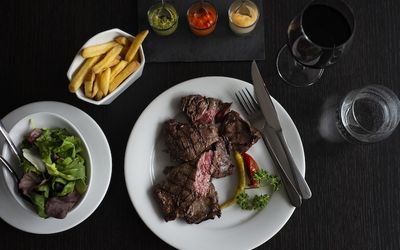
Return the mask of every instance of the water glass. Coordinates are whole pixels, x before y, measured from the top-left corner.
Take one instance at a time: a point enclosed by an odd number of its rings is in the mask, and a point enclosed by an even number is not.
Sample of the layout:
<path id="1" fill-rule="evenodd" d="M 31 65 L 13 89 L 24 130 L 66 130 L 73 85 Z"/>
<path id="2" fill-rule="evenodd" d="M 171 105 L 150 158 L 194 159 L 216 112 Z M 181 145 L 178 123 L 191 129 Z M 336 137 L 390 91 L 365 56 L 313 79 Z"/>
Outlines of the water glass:
<path id="1" fill-rule="evenodd" d="M 400 102 L 398 96 L 390 89 L 382 85 L 369 85 L 362 88 L 349 92 L 342 100 L 338 107 L 337 114 L 337 127 L 341 135 L 348 141 L 355 142 L 368 143 L 380 141 L 391 135 L 397 126 L 400 120 Z"/>

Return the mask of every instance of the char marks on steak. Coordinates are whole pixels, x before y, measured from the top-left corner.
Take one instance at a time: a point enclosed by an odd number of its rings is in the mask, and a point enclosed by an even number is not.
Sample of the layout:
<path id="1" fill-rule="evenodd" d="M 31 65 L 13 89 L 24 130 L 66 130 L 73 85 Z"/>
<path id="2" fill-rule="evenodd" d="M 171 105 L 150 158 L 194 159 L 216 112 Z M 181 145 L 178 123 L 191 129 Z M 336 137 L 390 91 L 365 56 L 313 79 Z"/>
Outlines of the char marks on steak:
<path id="1" fill-rule="evenodd" d="M 195 167 L 187 163 L 174 167 L 167 168 L 166 175 L 166 179 L 155 185 L 153 189 L 153 193 L 160 206 L 163 213 L 165 221 L 174 220 L 178 218 L 182 218 L 188 223 L 199 223 L 208 219 L 212 219 L 216 216 L 220 217 L 221 213 L 215 188 L 211 181 L 211 170 L 212 166 L 213 152 L 210 150 L 201 155 Z"/>
<path id="2" fill-rule="evenodd" d="M 173 119 L 169 119 L 165 124 L 165 131 L 166 145 L 171 159 L 173 160 L 185 162 L 194 160 L 202 153 L 206 150 L 214 143 L 218 140 L 218 130 L 216 126 L 212 124 L 197 124 L 199 125 L 181 123 Z"/>
<path id="3" fill-rule="evenodd" d="M 221 134 L 229 140 L 232 146 L 233 150 L 241 152 L 245 152 L 254 144 L 261 138 L 261 134 L 257 129 L 253 127 L 247 122 L 241 118 L 240 114 L 232 110 L 228 113 L 227 113 L 221 127 Z"/>
<path id="4" fill-rule="evenodd" d="M 212 177 L 215 178 L 219 178 L 227 176 L 232 174 L 234 166 L 231 162 L 230 155 L 231 150 L 231 146 L 229 142 L 224 137 L 220 137 L 218 141 L 213 145 L 213 150 L 214 154 L 212 164 L 213 167 L 212 172 Z"/>
<path id="5" fill-rule="evenodd" d="M 230 109 L 231 103 L 224 103 L 220 100 L 215 98 L 207 97 L 199 95 L 189 95 L 181 98 L 181 109 L 186 115 L 192 123 L 203 123 L 201 124 L 212 123 L 222 121 L 223 117 Z"/>

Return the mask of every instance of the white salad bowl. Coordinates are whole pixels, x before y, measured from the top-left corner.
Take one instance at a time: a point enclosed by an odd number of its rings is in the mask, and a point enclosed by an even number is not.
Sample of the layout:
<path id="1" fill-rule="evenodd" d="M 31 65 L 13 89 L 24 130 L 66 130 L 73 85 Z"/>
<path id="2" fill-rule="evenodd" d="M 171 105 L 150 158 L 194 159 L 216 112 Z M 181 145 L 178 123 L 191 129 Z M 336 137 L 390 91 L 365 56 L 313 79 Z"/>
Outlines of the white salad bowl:
<path id="1" fill-rule="evenodd" d="M 140 57 L 140 65 L 138 69 L 129 76 L 112 92 L 100 100 L 98 101 L 86 97 L 81 87 L 75 93 L 78 98 L 84 101 L 97 105 L 105 105 L 109 104 L 117 98 L 121 94 L 141 76 L 144 68 L 145 62 L 145 57 L 142 44 L 139 49 Z M 119 36 L 125 36 L 132 39 L 135 37 L 132 35 L 119 29 L 116 28 L 104 31 L 95 35 L 86 42 L 79 50 L 73 60 L 68 70 L 67 75 L 68 79 L 71 80 L 73 75 L 83 62 L 84 58 L 80 54 L 83 48 L 93 45 L 100 44 L 112 41 Z"/>
<path id="2" fill-rule="evenodd" d="M 63 220 L 68 220 L 68 216 L 74 216 L 74 212 L 79 214 L 80 205 L 86 200 L 90 187 L 92 172 L 92 158 L 86 140 L 79 130 L 69 121 L 58 114 L 47 112 L 38 112 L 26 116 L 20 120 L 10 129 L 9 134 L 12 140 L 19 150 L 24 139 L 33 128 L 64 128 L 71 134 L 80 138 L 84 149 L 82 155 L 85 160 L 87 182 L 88 186 L 85 193 L 75 205 Z M 61 220 L 50 217 L 46 219 L 40 218 L 35 209 L 34 206 L 24 199 L 18 191 L 18 185 L 15 180 L 7 170 L 3 167 L 3 172 L 5 183 L 15 200 L 34 217 L 44 220 Z M 8 146 L 3 146 L 2 155 L 11 165 L 15 167 L 19 166 L 18 162 L 12 154 Z"/>

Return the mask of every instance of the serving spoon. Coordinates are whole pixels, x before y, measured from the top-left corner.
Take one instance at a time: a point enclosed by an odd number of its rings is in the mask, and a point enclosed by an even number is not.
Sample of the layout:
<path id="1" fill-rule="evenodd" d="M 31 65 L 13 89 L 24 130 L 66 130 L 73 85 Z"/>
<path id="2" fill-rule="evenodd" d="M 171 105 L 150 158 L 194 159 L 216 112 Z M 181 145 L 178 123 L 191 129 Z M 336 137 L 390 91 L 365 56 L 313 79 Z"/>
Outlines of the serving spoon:
<path id="1" fill-rule="evenodd" d="M 162 0 L 161 4 L 161 8 L 159 12 L 158 13 L 159 18 L 163 18 L 172 19 L 172 15 L 170 11 L 165 7 L 165 0 Z"/>
<path id="2" fill-rule="evenodd" d="M 234 13 L 238 13 L 242 15 L 246 15 L 247 16 L 252 17 L 251 13 L 248 6 L 245 3 L 248 1 L 246 0 L 242 0 L 239 6 L 235 9 Z"/>
<path id="3" fill-rule="evenodd" d="M 21 161 L 22 163 L 22 158 L 17 147 L 16 147 L 6 129 L 5 128 L 4 124 L 3 124 L 0 119 L 0 131 L 1 133 L 4 137 L 8 145 L 11 149 L 11 151 L 18 161 L 18 165 L 20 166 Z M 17 169 L 17 170 L 11 167 L 11 166 L 8 162 L 8 164 L 11 168 L 14 175 L 15 174 L 19 181 L 22 177 L 23 173 L 22 172 L 21 173 L 22 169 Z M 4 164 L 3 160 L 5 160 L 4 157 L 2 161 L 4 166 Z"/>
<path id="4" fill-rule="evenodd" d="M 8 161 L 1 156 L 0 157 L 0 161 L 5 168 L 12 174 L 18 184 L 20 182 L 20 178 L 19 177 L 15 171 L 8 162 Z"/>

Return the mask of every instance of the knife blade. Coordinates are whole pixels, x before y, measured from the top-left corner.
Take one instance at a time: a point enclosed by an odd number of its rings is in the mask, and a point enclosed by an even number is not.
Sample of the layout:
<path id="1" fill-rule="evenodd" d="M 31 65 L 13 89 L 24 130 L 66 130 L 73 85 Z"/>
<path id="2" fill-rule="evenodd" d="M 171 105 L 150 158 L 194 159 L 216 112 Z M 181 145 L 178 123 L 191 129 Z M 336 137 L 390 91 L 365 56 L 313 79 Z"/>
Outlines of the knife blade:
<path id="1" fill-rule="evenodd" d="M 274 163 L 275 167 L 276 165 L 280 176 L 285 189 L 288 196 L 289 200 L 293 206 L 298 207 L 300 207 L 302 203 L 302 197 L 298 191 L 296 186 L 285 169 L 282 165 L 278 158 L 273 149 L 273 147 L 270 143 L 272 142 L 265 137 L 273 135 L 275 134 L 269 134 L 266 130 L 267 126 L 264 126 L 263 130 L 261 132 L 262 138 Z"/>
<path id="2" fill-rule="evenodd" d="M 300 172 L 294 160 L 285 140 L 276 110 L 257 65 L 255 61 L 252 61 L 251 73 L 255 94 L 265 120 L 266 125 L 263 132 L 267 133 L 266 139 L 268 140 L 270 145 L 278 158 L 282 166 L 288 173 L 297 187 L 299 192 L 303 199 L 309 199 L 312 195 L 311 191 L 306 181 Z"/>

